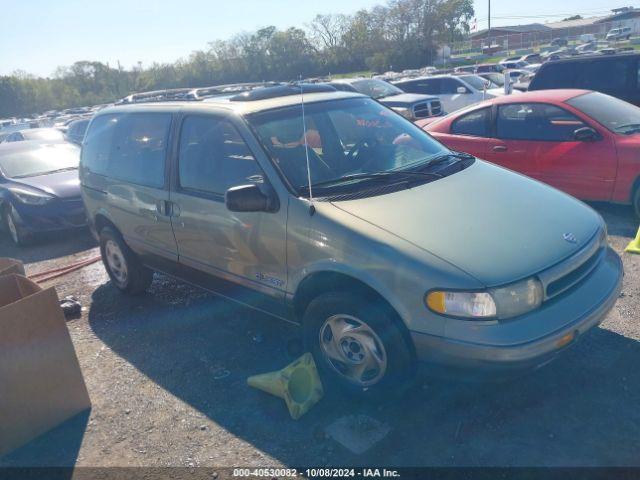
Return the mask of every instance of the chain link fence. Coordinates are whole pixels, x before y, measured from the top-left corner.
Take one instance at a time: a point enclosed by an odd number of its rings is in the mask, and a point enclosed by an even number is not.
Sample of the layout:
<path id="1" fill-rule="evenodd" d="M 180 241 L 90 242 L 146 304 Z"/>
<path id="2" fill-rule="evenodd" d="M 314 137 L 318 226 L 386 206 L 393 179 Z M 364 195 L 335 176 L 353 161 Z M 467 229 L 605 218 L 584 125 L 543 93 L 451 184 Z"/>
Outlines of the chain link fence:
<path id="1" fill-rule="evenodd" d="M 566 45 L 571 46 L 591 41 L 604 42 L 608 33 L 615 28 L 630 27 L 629 36 L 632 44 L 640 33 L 640 17 L 631 21 L 606 22 L 581 25 L 562 28 L 550 28 L 542 30 L 500 35 L 498 29 L 490 34 L 486 32 L 464 41 L 455 43 L 451 46 L 451 57 L 493 56 L 502 54 L 507 55 L 511 53 L 517 54 L 521 51 L 533 51 L 556 50 Z M 626 33 L 622 38 L 617 40 L 616 43 L 627 40 Z"/>

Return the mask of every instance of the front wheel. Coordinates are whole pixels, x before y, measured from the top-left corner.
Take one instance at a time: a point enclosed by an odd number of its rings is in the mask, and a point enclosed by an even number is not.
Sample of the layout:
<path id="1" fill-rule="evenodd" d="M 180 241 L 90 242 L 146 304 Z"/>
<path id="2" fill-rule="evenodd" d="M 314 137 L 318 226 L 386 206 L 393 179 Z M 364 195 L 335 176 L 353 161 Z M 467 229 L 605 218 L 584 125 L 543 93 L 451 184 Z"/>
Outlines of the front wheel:
<path id="1" fill-rule="evenodd" d="M 640 186 L 638 186 L 635 191 L 633 196 L 633 200 L 632 201 L 635 213 L 637 217 L 640 217 Z"/>
<path id="2" fill-rule="evenodd" d="M 383 396 L 400 392 L 408 385 L 412 375 L 413 365 L 410 349 L 401 331 L 397 314 L 377 298 L 346 292 L 327 292 L 316 297 L 306 309 L 303 320 L 305 343 L 314 356 L 323 380 L 338 385 L 349 393 Z"/>
<path id="3" fill-rule="evenodd" d="M 104 265 L 111 280 L 116 287 L 122 291 L 129 294 L 140 294 L 147 290 L 152 282 L 153 276 L 153 272 L 143 265 L 137 257 L 126 244 L 119 233 L 107 227 L 100 232 L 100 246 L 101 254 Z"/>

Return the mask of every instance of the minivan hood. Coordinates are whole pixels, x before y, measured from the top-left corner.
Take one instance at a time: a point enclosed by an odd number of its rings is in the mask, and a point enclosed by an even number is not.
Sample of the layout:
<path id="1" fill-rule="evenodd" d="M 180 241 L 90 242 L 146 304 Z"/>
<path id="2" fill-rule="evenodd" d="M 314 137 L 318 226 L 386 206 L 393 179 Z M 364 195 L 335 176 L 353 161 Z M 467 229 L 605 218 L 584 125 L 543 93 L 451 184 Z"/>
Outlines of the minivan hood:
<path id="1" fill-rule="evenodd" d="M 23 185 L 37 189 L 60 198 L 72 198 L 80 196 L 80 183 L 77 169 L 72 170 L 31 177 L 17 179 L 13 179 L 12 182 L 17 185 Z"/>
<path id="2" fill-rule="evenodd" d="M 438 100 L 439 98 L 435 96 L 419 94 L 407 93 L 399 94 L 381 98 L 378 100 L 383 104 L 391 106 L 408 106 L 423 101 L 427 101 Z"/>
<path id="3" fill-rule="evenodd" d="M 452 264 L 474 277 L 488 287 L 505 284 L 533 275 L 571 255 L 585 245 L 601 227 L 602 221 L 597 213 L 578 200 L 548 186 L 500 167 L 476 160 L 474 164 L 462 171 L 421 186 L 384 195 L 355 200 L 333 202 L 334 206 L 379 227 Z M 574 234 L 577 243 L 570 243 L 564 239 L 563 234 Z"/>

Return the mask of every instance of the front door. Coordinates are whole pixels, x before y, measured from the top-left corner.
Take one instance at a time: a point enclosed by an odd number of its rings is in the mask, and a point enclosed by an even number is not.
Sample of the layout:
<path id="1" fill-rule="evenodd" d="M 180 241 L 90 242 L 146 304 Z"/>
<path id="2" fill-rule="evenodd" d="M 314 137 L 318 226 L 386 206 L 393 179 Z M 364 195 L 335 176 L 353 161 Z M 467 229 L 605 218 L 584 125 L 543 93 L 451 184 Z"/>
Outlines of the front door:
<path id="1" fill-rule="evenodd" d="M 232 187 L 254 183 L 268 189 L 268 180 L 232 120 L 216 115 L 187 115 L 183 119 L 179 135 L 176 175 L 171 194 L 173 227 L 178 246 L 179 262 L 186 267 L 213 275 L 221 280 L 220 287 L 238 287 L 233 294 L 235 298 L 253 306 L 272 310 L 272 300 L 282 305 L 286 286 L 286 259 L 285 252 L 287 204 L 282 205 L 276 213 L 254 212 L 232 212 L 227 209 L 224 199 L 226 190 Z"/>
<path id="2" fill-rule="evenodd" d="M 576 141 L 574 134 L 576 130 L 590 126 L 572 113 L 558 106 L 544 103 L 502 105 L 498 107 L 496 123 L 496 145 L 505 145 L 506 151 L 494 152 L 494 155 L 504 154 L 515 163 L 520 156 L 523 160 L 523 167 L 518 170 L 539 180 L 579 198 L 589 200 L 609 200 L 615 179 L 617 158 L 614 146 L 607 136 L 594 141 Z"/>

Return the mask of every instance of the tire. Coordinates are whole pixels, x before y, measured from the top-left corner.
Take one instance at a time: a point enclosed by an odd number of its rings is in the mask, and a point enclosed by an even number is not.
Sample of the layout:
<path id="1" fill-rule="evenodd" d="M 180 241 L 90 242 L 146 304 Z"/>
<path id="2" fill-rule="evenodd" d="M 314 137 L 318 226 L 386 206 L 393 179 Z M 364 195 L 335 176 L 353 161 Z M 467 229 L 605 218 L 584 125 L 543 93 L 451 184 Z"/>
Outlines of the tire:
<path id="1" fill-rule="evenodd" d="M 638 218 L 640 218 L 640 187 L 639 185 L 636 189 L 634 193 L 632 202 L 635 213 Z"/>
<path id="2" fill-rule="evenodd" d="M 325 387 L 337 386 L 344 393 L 368 397 L 393 397 L 404 392 L 410 384 L 413 377 L 415 364 L 411 350 L 401 330 L 398 315 L 379 299 L 371 296 L 346 292 L 328 292 L 320 295 L 310 302 L 303 316 L 303 334 L 307 350 L 312 352 Z"/>
<path id="3" fill-rule="evenodd" d="M 15 245 L 21 247 L 29 245 L 31 242 L 31 236 L 23 231 L 19 226 L 15 219 L 15 211 L 13 205 L 8 205 L 3 210 L 3 225 L 5 230 Z"/>
<path id="4" fill-rule="evenodd" d="M 153 272 L 142 264 L 136 255 L 126 244 L 118 232 L 109 227 L 105 227 L 100 233 L 99 237 L 102 260 L 106 270 L 112 282 L 117 288 L 125 293 L 132 295 L 137 295 L 146 291 L 151 284 L 153 279 Z"/>

